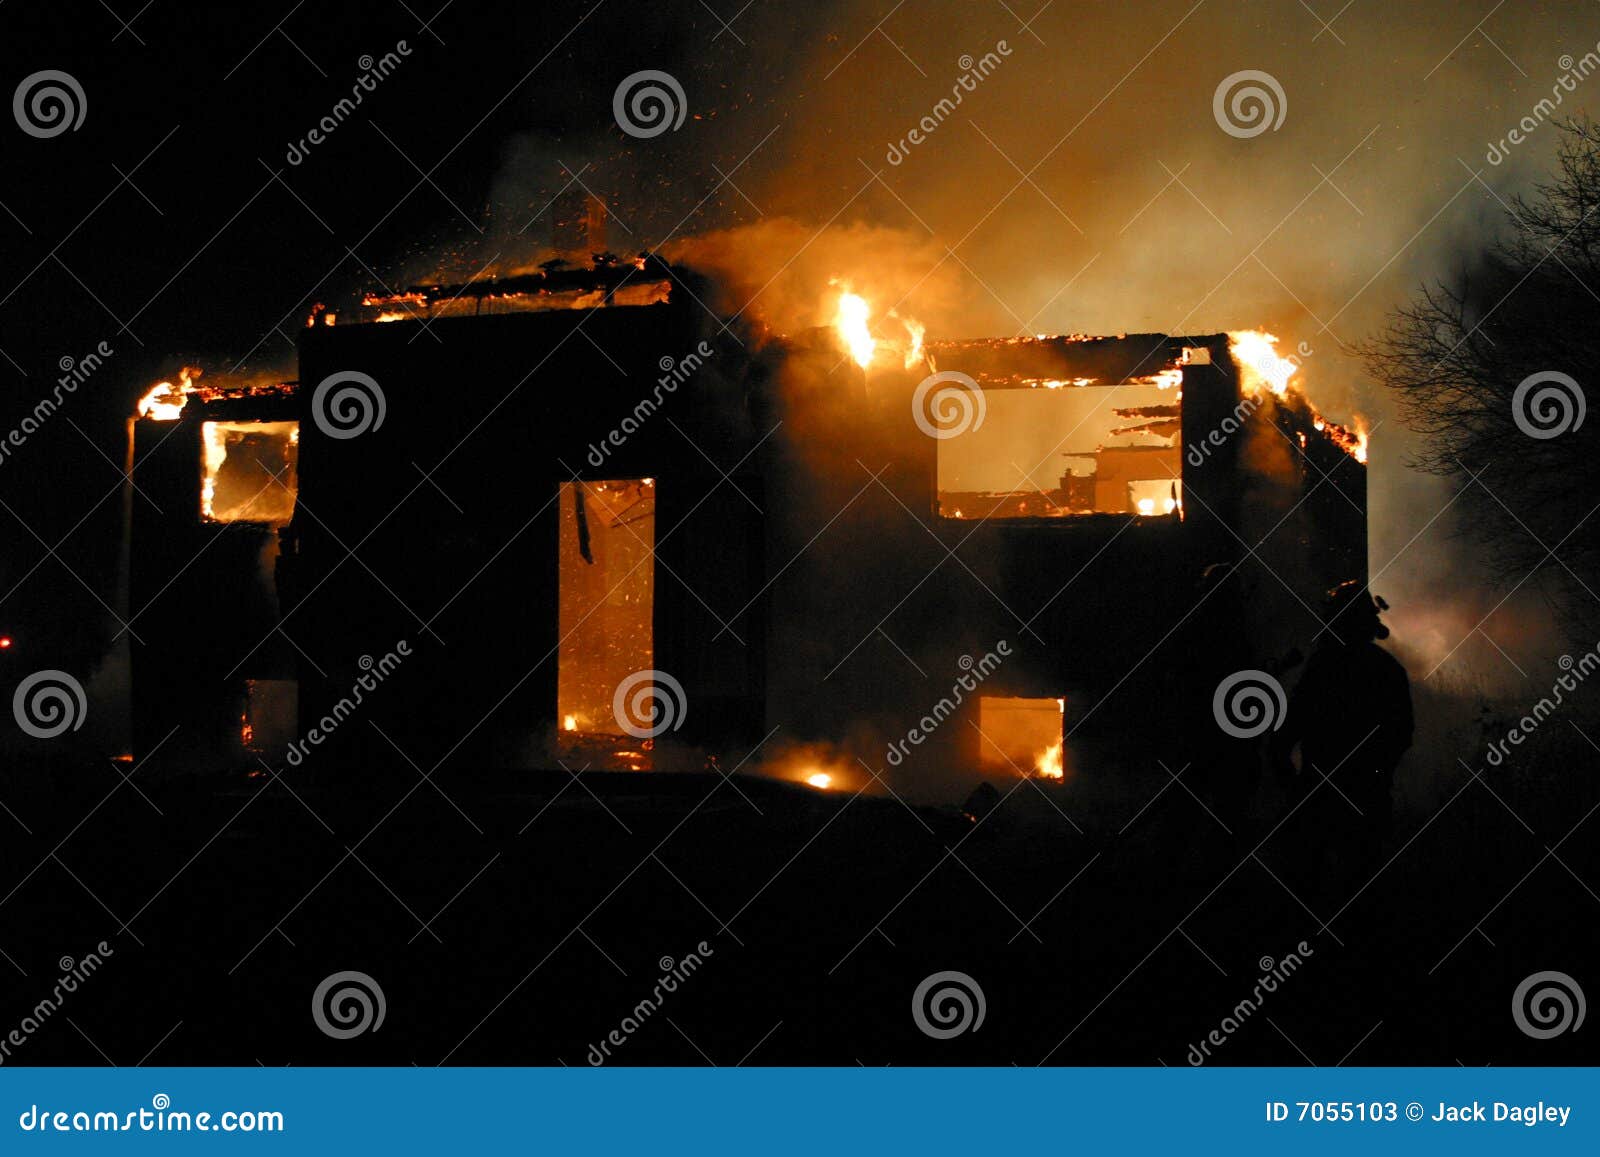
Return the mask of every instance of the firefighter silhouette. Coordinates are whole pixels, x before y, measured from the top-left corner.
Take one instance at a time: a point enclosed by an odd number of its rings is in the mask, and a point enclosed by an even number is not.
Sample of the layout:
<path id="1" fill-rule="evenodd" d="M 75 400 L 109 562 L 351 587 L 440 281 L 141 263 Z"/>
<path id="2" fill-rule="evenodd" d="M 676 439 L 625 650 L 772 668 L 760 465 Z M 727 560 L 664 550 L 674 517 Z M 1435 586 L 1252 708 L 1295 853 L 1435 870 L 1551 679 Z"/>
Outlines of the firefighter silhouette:
<path id="1" fill-rule="evenodd" d="M 1370 594 L 1362 582 L 1346 581 L 1328 592 L 1323 605 L 1324 631 L 1290 697 L 1286 721 L 1274 737 L 1275 762 L 1281 771 L 1293 770 L 1290 757 L 1296 745 L 1301 753 L 1297 781 L 1307 794 L 1300 803 L 1306 881 L 1320 899 L 1316 914 L 1326 921 L 1353 899 L 1382 866 L 1380 858 L 1390 831 L 1394 775 L 1401 758 L 1412 743 L 1413 717 L 1409 679 L 1400 663 L 1376 643 L 1390 634 L 1379 615 L 1388 605 Z"/>

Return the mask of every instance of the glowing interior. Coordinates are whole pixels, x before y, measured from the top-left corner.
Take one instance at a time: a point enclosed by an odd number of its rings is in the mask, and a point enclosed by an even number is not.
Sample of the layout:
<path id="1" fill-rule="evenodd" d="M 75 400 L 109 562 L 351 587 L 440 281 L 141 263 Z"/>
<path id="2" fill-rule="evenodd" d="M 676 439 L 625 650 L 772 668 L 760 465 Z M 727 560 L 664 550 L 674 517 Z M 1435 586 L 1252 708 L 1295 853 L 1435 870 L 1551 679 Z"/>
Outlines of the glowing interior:
<path id="1" fill-rule="evenodd" d="M 1046 778 L 1062 778 L 1064 700 L 1056 698 L 1029 698 L 984 696 L 979 699 L 980 763 L 989 772 L 1036 775 Z"/>
<path id="2" fill-rule="evenodd" d="M 204 450 L 201 502 L 201 517 L 216 522 L 255 522 L 281 525 L 289 522 L 293 514 L 297 490 L 298 421 L 223 422 L 209 421 L 201 423 Z"/>
<path id="3" fill-rule="evenodd" d="M 622 735 L 613 713 L 613 694 L 629 675 L 653 668 L 653 618 L 655 515 L 655 482 L 652 478 L 563 483 L 560 488 L 558 696 L 557 719 L 564 733 Z"/>
<path id="4" fill-rule="evenodd" d="M 937 480 L 940 515 L 950 519 L 1062 518 L 1100 513 L 1159 515 L 1175 514 L 1181 505 L 1181 391 L 1143 383 L 1105 386 L 1052 383 L 1033 389 L 989 389 L 983 423 L 938 443 Z"/>

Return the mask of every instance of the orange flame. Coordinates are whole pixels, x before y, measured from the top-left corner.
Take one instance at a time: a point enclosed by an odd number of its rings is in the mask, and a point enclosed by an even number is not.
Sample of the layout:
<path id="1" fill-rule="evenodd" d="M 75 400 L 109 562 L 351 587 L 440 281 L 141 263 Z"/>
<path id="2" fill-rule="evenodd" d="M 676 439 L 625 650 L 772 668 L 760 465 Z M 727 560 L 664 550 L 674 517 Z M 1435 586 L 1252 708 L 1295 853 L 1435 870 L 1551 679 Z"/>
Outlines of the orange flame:
<path id="1" fill-rule="evenodd" d="M 148 418 L 158 421 L 173 421 L 179 418 L 189 395 L 195 391 L 193 380 L 202 374 L 198 368 L 185 366 L 180 372 L 180 385 L 176 387 L 169 381 L 158 382 L 141 397 L 137 405 L 137 413 L 140 418 Z"/>
<path id="2" fill-rule="evenodd" d="M 1230 331 L 1230 352 L 1243 371 L 1241 385 L 1247 393 L 1256 394 L 1264 389 L 1282 398 L 1287 392 L 1291 378 L 1299 368 L 1295 361 L 1279 356 L 1276 350 L 1277 337 L 1262 330 Z"/>
<path id="3" fill-rule="evenodd" d="M 1039 777 L 1049 779 L 1064 779 L 1063 744 L 1059 741 L 1047 748 L 1036 757 L 1035 764 L 1035 771 Z"/>
<path id="4" fill-rule="evenodd" d="M 906 329 L 910 340 L 904 355 L 904 369 L 910 371 L 914 369 L 924 360 L 924 342 L 927 326 L 912 318 L 900 315 L 891 309 L 890 316 L 899 320 Z"/>
<path id="5" fill-rule="evenodd" d="M 1277 337 L 1263 330 L 1230 331 L 1230 352 L 1241 369 L 1241 388 L 1247 395 L 1258 395 L 1266 390 L 1279 399 L 1287 395 L 1293 376 L 1301 369 L 1297 360 L 1278 356 L 1276 349 Z M 1353 429 L 1326 420 L 1308 401 L 1314 427 L 1360 463 L 1367 464 L 1368 458 L 1369 433 L 1359 416 Z"/>
<path id="6" fill-rule="evenodd" d="M 841 339 L 850 351 L 853 360 L 865 370 L 871 363 L 878 344 L 871 334 L 868 323 L 872 311 L 866 299 L 846 289 L 840 295 L 833 324 Z"/>

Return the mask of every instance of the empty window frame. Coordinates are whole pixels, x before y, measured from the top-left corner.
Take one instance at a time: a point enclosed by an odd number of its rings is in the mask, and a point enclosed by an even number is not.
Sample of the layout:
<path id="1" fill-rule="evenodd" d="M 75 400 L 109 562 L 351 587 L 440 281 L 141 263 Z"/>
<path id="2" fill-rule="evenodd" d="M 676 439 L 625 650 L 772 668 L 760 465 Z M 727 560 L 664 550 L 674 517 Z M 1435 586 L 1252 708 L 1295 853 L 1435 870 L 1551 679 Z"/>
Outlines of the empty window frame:
<path id="1" fill-rule="evenodd" d="M 979 699 L 979 762 L 985 770 L 1001 774 L 1008 772 L 1048 779 L 1063 778 L 1064 699 L 984 696 Z"/>
<path id="2" fill-rule="evenodd" d="M 580 734 L 623 735 L 612 706 L 618 689 L 634 674 L 653 669 L 655 482 L 654 478 L 567 482 L 560 485 L 558 685 L 557 708 L 561 731 Z"/>
<path id="3" fill-rule="evenodd" d="M 296 498 L 299 425 L 297 421 L 207 421 L 202 423 L 203 466 L 200 516 L 209 522 L 250 522 L 284 525 L 292 518 Z"/>
<path id="4" fill-rule="evenodd" d="M 939 442 L 937 452 L 938 511 L 943 517 L 957 519 L 1066 518 L 1094 514 L 1175 515 L 1182 505 L 1181 392 L 1174 385 L 1134 384 L 1100 386 L 1063 383 L 1058 388 L 992 389 L 985 393 L 986 412 L 982 423 Z"/>

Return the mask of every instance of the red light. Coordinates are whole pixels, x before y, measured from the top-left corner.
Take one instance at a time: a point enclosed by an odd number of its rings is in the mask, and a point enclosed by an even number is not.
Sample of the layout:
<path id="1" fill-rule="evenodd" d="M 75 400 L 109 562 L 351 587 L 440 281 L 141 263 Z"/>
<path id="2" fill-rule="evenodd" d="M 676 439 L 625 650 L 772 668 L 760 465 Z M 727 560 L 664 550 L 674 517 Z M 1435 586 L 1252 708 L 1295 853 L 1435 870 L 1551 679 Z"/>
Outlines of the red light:
<path id="1" fill-rule="evenodd" d="M 13 642 L 12 638 L 9 636 L 0 636 L 0 649 L 8 649 L 12 646 Z"/>

